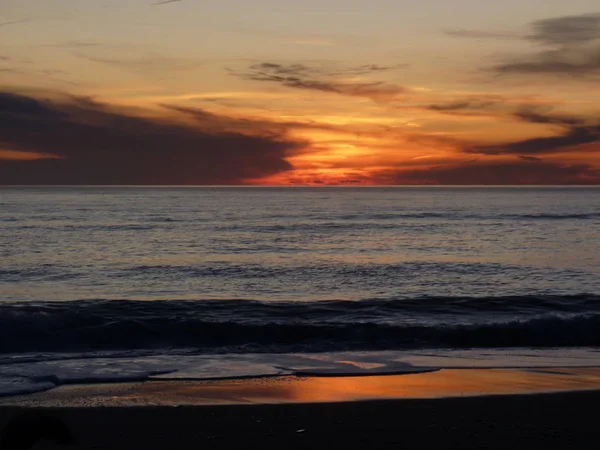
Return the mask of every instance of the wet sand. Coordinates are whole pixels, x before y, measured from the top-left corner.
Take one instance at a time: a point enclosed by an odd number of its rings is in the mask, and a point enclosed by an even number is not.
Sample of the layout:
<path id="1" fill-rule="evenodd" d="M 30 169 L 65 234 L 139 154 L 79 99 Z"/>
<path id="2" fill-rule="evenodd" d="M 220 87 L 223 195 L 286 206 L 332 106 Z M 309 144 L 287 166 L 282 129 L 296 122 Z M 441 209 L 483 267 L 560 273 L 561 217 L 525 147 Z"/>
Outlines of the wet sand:
<path id="1" fill-rule="evenodd" d="M 209 381 L 157 380 L 134 383 L 120 383 L 81 385 L 66 385 L 47 391 L 24 396 L 0 398 L 0 405 L 13 405 L 34 407 L 147 406 L 190 406 L 224 404 L 249 404 L 343 402 L 356 401 L 404 399 L 411 398 L 416 399 L 473 396 L 527 394 L 587 390 L 600 390 L 600 367 L 571 367 L 565 368 L 494 369 L 446 369 L 432 372 L 399 375 L 352 377 L 307 377 L 289 376 Z"/>
<path id="2" fill-rule="evenodd" d="M 596 412 L 600 399 L 599 368 L 555 369 L 542 370 L 453 370 L 402 376 L 355 378 L 285 378 L 207 382 L 173 382 L 165 381 L 87 386 L 64 386 L 54 390 L 25 397 L 4 398 L 0 403 L 0 427 L 4 427 L 11 418 L 30 411 L 59 418 L 70 428 L 80 449 L 250 449 L 406 449 L 536 448 L 555 449 L 600 448 L 600 431 Z M 34 448 L 60 448 L 38 446 Z"/>

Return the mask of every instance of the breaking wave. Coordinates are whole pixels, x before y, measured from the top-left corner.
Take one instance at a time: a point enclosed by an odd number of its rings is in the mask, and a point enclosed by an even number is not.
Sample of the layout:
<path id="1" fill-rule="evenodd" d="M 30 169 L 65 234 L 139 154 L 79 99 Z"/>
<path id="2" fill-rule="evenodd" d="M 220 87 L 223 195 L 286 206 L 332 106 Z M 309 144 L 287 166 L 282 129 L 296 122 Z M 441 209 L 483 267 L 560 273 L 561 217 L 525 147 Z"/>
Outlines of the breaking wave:
<path id="1" fill-rule="evenodd" d="M 37 352 L 58 352 L 147 349 L 193 349 L 201 353 L 246 352 L 275 353 L 442 348 L 545 347 L 600 346 L 600 295 L 574 295 L 570 296 L 472 297 L 437 297 L 410 299 L 373 299 L 360 301 L 266 302 L 241 300 L 189 301 L 126 301 L 102 300 L 66 302 L 10 303 L 0 304 L 0 353 Z"/>

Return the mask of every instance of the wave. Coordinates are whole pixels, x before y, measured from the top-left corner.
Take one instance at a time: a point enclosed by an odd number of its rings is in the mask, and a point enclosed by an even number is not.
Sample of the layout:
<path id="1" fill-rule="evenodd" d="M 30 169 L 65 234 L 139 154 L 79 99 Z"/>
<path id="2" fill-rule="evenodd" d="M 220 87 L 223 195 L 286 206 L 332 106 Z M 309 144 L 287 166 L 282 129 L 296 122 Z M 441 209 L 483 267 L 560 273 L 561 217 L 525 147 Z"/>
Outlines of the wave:
<path id="1" fill-rule="evenodd" d="M 521 219 L 538 220 L 583 219 L 600 219 L 600 212 L 582 213 L 566 213 L 562 214 L 554 213 L 539 213 L 535 214 L 529 213 L 518 214 L 512 213 L 467 214 L 460 212 L 448 212 L 444 213 L 430 212 L 417 212 L 413 213 L 400 213 L 378 214 L 367 217 L 359 215 L 347 215 L 340 218 L 344 220 L 353 219 L 397 220 L 400 219 L 452 219 L 456 220 L 465 219 L 476 219 L 480 220 L 493 219 L 505 219 L 510 220 Z"/>
<path id="2" fill-rule="evenodd" d="M 558 220 L 563 219 L 600 219 L 600 212 L 596 213 L 583 213 L 579 214 L 575 213 L 569 214 L 551 214 L 547 213 L 531 214 L 509 215 L 503 217 L 513 219 L 535 219 L 550 220 L 554 219 Z"/>
<path id="3" fill-rule="evenodd" d="M 9 229 L 30 230 L 37 230 L 43 227 L 46 231 L 70 233 L 83 231 L 94 232 L 144 232 L 192 226 L 204 230 L 209 230 L 219 233 L 244 232 L 265 235 L 284 233 L 327 232 L 336 232 L 350 230 L 390 230 L 435 229 L 448 226 L 448 224 L 464 221 L 492 221 L 499 224 L 508 221 L 542 222 L 557 221 L 592 221 L 596 222 L 600 220 L 600 212 L 558 214 L 554 213 L 501 213 L 475 214 L 460 212 L 400 212 L 396 213 L 371 214 L 315 215 L 309 218 L 303 217 L 304 222 L 295 216 L 277 215 L 272 216 L 266 221 L 262 217 L 260 223 L 249 222 L 241 223 L 224 223 L 205 218 L 196 217 L 189 219 L 166 217 L 152 217 L 133 222 L 105 224 L 80 220 L 73 222 L 71 218 L 58 217 L 52 218 L 39 218 L 39 223 L 31 223 L 31 218 L 26 220 L 10 217 L 0 219 Z"/>
<path id="4" fill-rule="evenodd" d="M 291 277 L 298 279 L 320 277 L 356 277 L 356 282 L 360 283 L 370 278 L 387 278 L 395 276 L 412 276 L 416 273 L 426 272 L 431 273 L 486 276 L 491 276 L 500 273 L 513 273 L 515 277 L 529 276 L 539 270 L 539 268 L 497 263 L 444 262 L 430 261 L 408 261 L 395 264 L 359 263 L 347 263 L 343 264 L 333 263 L 317 265 L 282 266 L 271 266 L 258 264 L 230 265 L 137 265 L 125 268 L 115 276 L 129 277 L 133 275 L 139 276 L 148 275 L 166 275 L 192 277 L 257 278 Z M 573 270 L 564 272 L 575 278 L 583 273 Z"/>
<path id="5" fill-rule="evenodd" d="M 109 300 L 33 303 L 0 303 L 0 353 L 41 352 L 76 352 L 87 351 L 177 348 L 194 349 L 201 353 L 262 352 L 267 353 L 413 349 L 420 348 L 461 348 L 595 346 L 600 345 L 600 295 L 574 295 L 570 296 L 536 296 L 480 298 L 468 297 L 437 297 L 414 299 L 374 299 L 355 302 L 343 301 L 301 302 L 215 301 L 121 301 Z"/>
<path id="6" fill-rule="evenodd" d="M 23 269 L 0 269 L 0 282 L 11 283 L 18 283 L 24 281 L 42 281 L 64 281 L 76 278 L 80 275 L 76 273 L 64 268 L 55 267 L 49 264 L 46 264 L 35 267 L 31 267 Z"/>
<path id="7" fill-rule="evenodd" d="M 318 276 L 358 276 L 361 280 L 365 277 L 386 277 L 406 274 L 410 275 L 416 270 L 422 270 L 465 274 L 478 273 L 482 275 L 494 273 L 501 271 L 514 270 L 518 271 L 521 267 L 498 264 L 466 263 L 446 263 L 420 261 L 381 265 L 377 264 L 326 264 L 318 266 L 264 266 L 259 264 L 245 265 L 228 264 L 224 265 L 135 265 L 121 268 L 110 273 L 114 277 L 148 276 L 187 277 L 193 278 L 204 277 L 240 278 L 274 278 L 278 277 L 311 278 Z M 76 278 L 82 273 L 69 267 L 47 264 L 41 265 L 19 269 L 0 269 L 0 282 L 16 282 L 33 279 L 38 280 L 55 280 Z"/>
<path id="8" fill-rule="evenodd" d="M 529 221 L 585 220 L 600 220 L 600 212 L 588 213 L 567 213 L 563 214 L 547 213 L 534 214 L 530 213 L 518 214 L 493 213 L 487 214 L 466 214 L 461 212 L 449 213 L 417 212 L 413 213 L 406 212 L 404 213 L 374 214 L 373 215 L 357 214 L 334 216 L 315 216 L 305 222 L 284 223 L 242 224 L 206 224 L 215 230 L 228 232 L 235 231 L 246 231 L 258 233 L 298 232 L 318 230 L 387 229 L 408 228 L 412 226 L 440 227 L 445 225 L 445 221 L 479 220 L 510 221 L 518 220 Z"/>

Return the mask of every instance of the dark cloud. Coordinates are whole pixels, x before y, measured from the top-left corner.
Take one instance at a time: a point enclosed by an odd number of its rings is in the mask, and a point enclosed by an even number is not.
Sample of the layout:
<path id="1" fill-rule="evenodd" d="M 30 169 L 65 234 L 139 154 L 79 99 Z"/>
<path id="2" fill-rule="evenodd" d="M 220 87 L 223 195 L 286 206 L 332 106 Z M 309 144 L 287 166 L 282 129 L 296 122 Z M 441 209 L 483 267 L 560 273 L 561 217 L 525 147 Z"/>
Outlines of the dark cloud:
<path id="1" fill-rule="evenodd" d="M 473 103 L 469 101 L 457 101 L 443 104 L 432 104 L 428 106 L 428 109 L 436 111 L 454 111 L 459 110 L 470 109 Z"/>
<path id="2" fill-rule="evenodd" d="M 543 159 L 538 157 L 522 155 L 521 155 L 518 157 L 522 160 L 529 161 L 543 161 Z"/>
<path id="3" fill-rule="evenodd" d="M 526 34 L 522 34 L 506 31 L 500 31 L 480 30 L 456 28 L 443 30 L 444 34 L 455 37 L 482 39 L 526 39 L 538 43 L 546 45 L 559 46 L 587 43 L 600 39 L 600 13 L 592 13 L 579 15 L 545 19 L 536 21 L 530 24 L 531 32 Z"/>
<path id="4" fill-rule="evenodd" d="M 532 32 L 523 38 L 541 45 L 545 47 L 527 58 L 516 59 L 494 66 L 492 70 L 501 74 L 535 74 L 584 77 L 600 75 L 600 14 L 588 14 L 576 16 L 570 16 L 541 20 L 531 24 Z"/>
<path id="5" fill-rule="evenodd" d="M 454 96 L 445 101 L 439 101 L 433 104 L 425 105 L 424 109 L 448 115 L 481 117 L 482 116 L 488 117 L 493 116 L 501 118 L 521 114 L 535 114 L 540 111 L 544 103 L 534 96 L 524 96 L 514 97 L 497 94 L 474 94 L 470 95 L 464 95 Z M 535 108 L 528 105 L 536 105 Z"/>
<path id="6" fill-rule="evenodd" d="M 544 44 L 551 45 L 569 45 L 587 43 L 591 41 L 600 39 L 600 13 L 573 16 L 568 16 L 537 21 L 532 24 L 533 33 L 528 36 L 530 40 Z"/>
<path id="7" fill-rule="evenodd" d="M 34 118 L 45 117 L 43 116 L 54 117 L 58 115 L 62 115 L 59 111 L 51 109 L 49 104 L 46 102 L 40 101 L 30 97 L 12 94 L 13 93 L 0 92 L 0 113 L 3 120 L 8 121 L 15 120 L 15 116 L 17 117 L 28 116 Z"/>
<path id="8" fill-rule="evenodd" d="M 540 52 L 533 56 L 533 59 L 529 61 L 515 61 L 502 64 L 493 67 L 493 71 L 502 74 L 529 74 L 583 76 L 597 75 L 600 71 L 600 46 L 593 48 L 560 49 Z"/>
<path id="9" fill-rule="evenodd" d="M 600 142 L 600 126 L 592 126 L 590 127 L 573 127 L 560 136 L 552 137 L 533 138 L 501 145 L 477 146 L 466 149 L 466 152 L 491 155 L 510 154 L 542 154 L 563 153 L 575 146 Z M 600 146 L 598 146 L 595 151 L 600 152 Z"/>
<path id="10" fill-rule="evenodd" d="M 266 62 L 250 66 L 247 71 L 241 72 L 230 70 L 232 74 L 248 80 L 275 83 L 292 88 L 325 92 L 349 96 L 363 97 L 382 102 L 395 100 L 399 96 L 408 92 L 406 88 L 383 82 L 359 82 L 345 81 L 343 77 L 349 77 L 365 75 L 391 70 L 401 66 L 387 67 L 376 65 L 364 65 L 355 67 L 336 69 L 331 69 L 320 67 L 312 67 L 301 64 L 282 65 L 277 63 Z"/>
<path id="11" fill-rule="evenodd" d="M 250 179 L 272 175 L 292 169 L 285 158 L 290 152 L 299 148 L 301 144 L 272 133 L 266 132 L 249 135 L 238 132 L 207 131 L 198 126 L 185 125 L 172 121 L 153 119 L 122 111 L 114 111 L 90 99 L 80 98 L 45 100 L 3 92 L 0 96 L 0 141 L 2 148 L 16 152 L 29 152 L 47 155 L 53 158 L 28 161 L 0 160 L 0 184 L 238 184 Z M 227 123 L 227 119 L 212 114 L 206 121 Z"/>
<path id="12" fill-rule="evenodd" d="M 303 64 L 293 64 L 285 65 L 269 62 L 264 62 L 250 66 L 249 75 L 259 72 L 263 73 L 268 72 L 275 75 L 287 75 L 302 76 L 306 77 L 311 76 L 324 76 L 329 77 L 352 76 L 367 75 L 373 73 L 395 70 L 408 67 L 408 65 L 381 66 L 377 64 L 370 64 L 348 67 L 336 67 L 338 68 L 325 67 L 307 66 Z"/>
<path id="13" fill-rule="evenodd" d="M 412 170 L 399 170 L 387 173 L 383 172 L 377 175 L 383 184 L 429 184 L 452 185 L 582 185 L 600 184 L 600 170 L 589 165 L 583 164 L 564 164 L 534 160 L 520 160 L 500 162 L 480 161 L 465 162 L 458 164 L 450 164 L 427 168 Z"/>
<path id="14" fill-rule="evenodd" d="M 539 108 L 525 107 L 514 113 L 514 117 L 522 121 L 530 123 L 547 124 L 559 125 L 568 127 L 584 125 L 587 121 L 583 117 L 561 114 L 549 114 L 549 111 L 543 111 Z"/>
<path id="15" fill-rule="evenodd" d="M 446 113 L 459 113 L 467 111 L 479 111 L 491 108 L 497 105 L 499 101 L 491 100 L 468 99 L 466 100 L 461 100 L 445 103 L 427 105 L 427 109 L 434 111 Z"/>
<path id="16" fill-rule="evenodd" d="M 505 144 L 470 147 L 464 150 L 469 153 L 474 153 L 491 155 L 510 154 L 516 154 L 527 155 L 561 153 L 580 145 L 598 143 L 598 147 L 592 150 L 600 152 L 600 124 L 587 122 L 582 118 L 575 116 L 545 114 L 534 109 L 524 109 L 514 114 L 515 118 L 524 122 L 531 123 L 555 125 L 562 131 L 557 136 L 533 138 Z"/>

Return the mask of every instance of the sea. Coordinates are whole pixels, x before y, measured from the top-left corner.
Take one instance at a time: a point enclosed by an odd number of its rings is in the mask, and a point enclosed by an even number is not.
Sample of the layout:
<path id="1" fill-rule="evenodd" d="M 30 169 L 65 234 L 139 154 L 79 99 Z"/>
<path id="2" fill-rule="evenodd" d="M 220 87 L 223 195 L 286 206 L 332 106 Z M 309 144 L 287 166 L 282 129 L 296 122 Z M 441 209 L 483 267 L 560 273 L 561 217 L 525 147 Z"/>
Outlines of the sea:
<path id="1" fill-rule="evenodd" d="M 155 379 L 208 379 L 287 375 L 321 376 L 334 374 L 350 376 L 427 371 L 448 367 L 499 367 L 600 366 L 600 187 L 289 187 L 0 187 L 0 396 L 30 393 L 68 384 Z"/>

